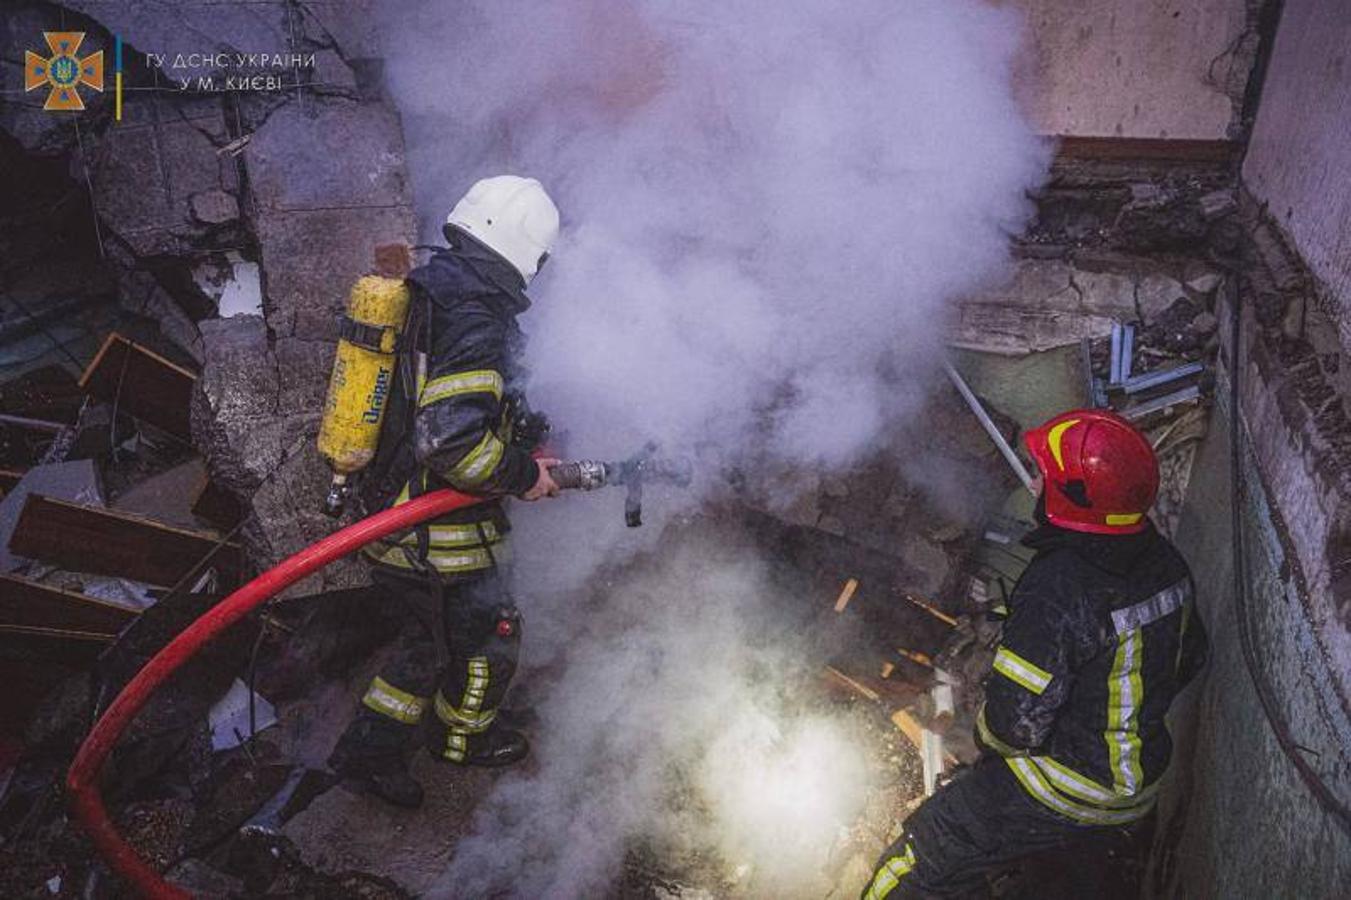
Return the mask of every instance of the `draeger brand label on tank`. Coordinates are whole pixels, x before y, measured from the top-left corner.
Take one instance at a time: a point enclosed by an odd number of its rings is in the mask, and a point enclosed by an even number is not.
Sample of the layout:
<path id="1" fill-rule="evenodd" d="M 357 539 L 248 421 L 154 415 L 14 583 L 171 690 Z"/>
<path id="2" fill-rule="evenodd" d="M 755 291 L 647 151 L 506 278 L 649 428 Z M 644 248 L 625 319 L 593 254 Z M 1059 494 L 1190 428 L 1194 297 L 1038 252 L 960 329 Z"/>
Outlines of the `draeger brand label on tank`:
<path id="1" fill-rule="evenodd" d="M 383 366 L 378 369 L 373 389 L 367 398 L 368 407 L 362 416 L 362 421 L 371 424 L 377 423 L 380 419 L 389 390 L 391 371 Z"/>

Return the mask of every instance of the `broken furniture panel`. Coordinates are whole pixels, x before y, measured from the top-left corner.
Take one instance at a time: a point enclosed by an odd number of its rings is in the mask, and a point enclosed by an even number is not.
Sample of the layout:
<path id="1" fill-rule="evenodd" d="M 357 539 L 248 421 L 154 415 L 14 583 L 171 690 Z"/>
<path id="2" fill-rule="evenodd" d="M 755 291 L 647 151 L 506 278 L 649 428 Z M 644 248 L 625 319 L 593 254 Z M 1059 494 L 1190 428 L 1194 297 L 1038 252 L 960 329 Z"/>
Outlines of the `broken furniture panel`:
<path id="1" fill-rule="evenodd" d="M 98 472 L 91 460 L 81 459 L 72 461 L 35 466 L 24 473 L 22 478 L 10 489 L 6 490 L 4 499 L 0 501 L 0 572 L 14 571 L 26 562 L 7 548 L 28 496 L 36 494 L 73 501 L 85 505 L 102 506 L 103 495 Z"/>
<path id="2" fill-rule="evenodd" d="M 28 497 L 9 544 L 12 553 L 79 571 L 107 574 L 163 586 L 175 585 L 211 553 L 209 565 L 217 570 L 225 587 L 238 585 L 244 564 L 240 545 L 228 542 L 218 547 L 219 540 L 211 534 L 167 526 L 142 517 L 91 508 L 35 494 Z"/>
<path id="3" fill-rule="evenodd" d="M 191 437 L 189 414 L 191 395 L 197 375 L 117 333 L 112 331 L 80 379 L 80 385 L 90 395 L 116 405 L 117 409 L 143 420 L 185 440 Z"/>
<path id="4" fill-rule="evenodd" d="M 62 589 L 10 574 L 0 574 L 0 631 L 39 628 L 107 635 L 111 639 L 137 615 L 131 610 L 81 593 Z"/>

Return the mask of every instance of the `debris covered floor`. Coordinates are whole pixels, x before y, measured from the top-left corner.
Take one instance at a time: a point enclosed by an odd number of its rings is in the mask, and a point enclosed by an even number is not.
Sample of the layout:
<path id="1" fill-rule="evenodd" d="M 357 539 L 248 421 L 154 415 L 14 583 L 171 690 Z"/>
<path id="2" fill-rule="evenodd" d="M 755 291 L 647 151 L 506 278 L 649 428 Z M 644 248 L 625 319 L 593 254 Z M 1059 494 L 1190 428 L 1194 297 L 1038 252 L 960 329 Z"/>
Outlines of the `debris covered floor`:
<path id="1" fill-rule="evenodd" d="M 215 895 L 409 896 L 442 891 L 459 849 L 486 818 L 512 825 L 524 813 L 499 798 L 584 780 L 632 778 L 622 746 L 650 725 L 661 754 L 641 801 L 659 805 L 676 828 L 599 835 L 600 847 L 624 861 L 605 888 L 612 896 L 853 896 L 881 848 L 935 780 L 972 756 L 971 723 L 994 639 L 980 612 L 1010 586 L 1024 562 L 1016 537 L 1029 526 L 1030 501 L 951 386 L 930 383 L 924 434 L 895 432 L 875 455 L 840 473 L 758 467 L 756 479 L 728 471 L 700 508 L 663 525 L 661 546 L 601 572 L 545 609 L 527 607 L 526 657 L 510 704 L 539 735 L 535 757 L 514 773 L 448 770 L 419 755 L 413 771 L 428 789 L 428 804 L 414 813 L 393 810 L 334 781 L 323 764 L 394 628 L 349 568 L 254 616 L 173 681 L 138 720 L 111 763 L 108 798 L 120 826 L 143 855 L 182 884 Z M 88 298 L 69 336 L 41 316 L 22 319 L 32 335 L 4 380 L 1 643 L 7 691 L 0 782 L 0 892 L 7 896 L 114 896 L 118 889 L 65 814 L 60 779 L 92 716 L 160 645 L 295 538 L 286 529 L 321 531 L 314 473 L 290 482 L 241 470 L 227 445 L 259 422 L 227 381 L 253 366 L 249 320 L 212 319 L 217 349 L 244 342 L 213 362 L 216 387 L 202 383 L 201 360 L 171 336 L 172 322 Z M 955 327 L 956 361 L 1008 440 L 1045 414 L 1092 399 L 1134 414 L 1159 442 L 1166 472 L 1161 524 L 1177 521 L 1195 443 L 1204 432 L 1220 278 L 1204 260 L 1211 242 L 1231 240 L 1232 199 L 1209 162 L 1065 158 L 1041 201 L 1042 217 L 1021 241 L 1012 284 L 965 303 Z M 729 724 L 682 711 L 699 707 L 678 673 L 699 671 L 704 647 L 731 635 L 763 669 L 722 661 L 729 710 L 763 716 L 787 743 L 793 722 L 820 719 L 849 740 L 812 763 L 849 770 L 839 752 L 857 759 L 851 804 L 788 884 L 728 831 L 765 829 L 759 800 L 742 809 L 715 808 L 699 767 L 708 749 Z M 596 734 L 579 736 L 551 719 L 596 685 L 646 678 L 682 702 L 658 709 L 620 691 L 624 704 L 597 716 Z M 1037 885 L 1058 884 L 1063 895 L 1131 893 L 1144 847 L 1112 847 L 1105 868 L 1037 874 Z M 589 641 L 651 642 L 652 671 L 593 671 L 570 654 L 566 637 L 583 631 Z M 62 261 L 33 244 L 32 268 L 97 286 L 117 266 L 78 242 Z M 926 492 L 901 462 L 915 441 L 963 475 L 967 490 Z M 699 548 L 722 555 L 729 572 L 751 560 L 750 587 L 735 596 L 687 558 Z M 313 435 L 269 443 L 285 472 Z M 695 627 L 705 603 L 728 616 L 723 630 Z M 692 752 L 661 723 L 670 718 L 699 737 Z M 36 226 L 20 221 L 5 232 L 13 247 Z M 1016 875 L 992 887 L 1005 897 L 1025 890 Z M 1196 248 L 1189 255 L 1157 254 L 1157 246 Z M 204 457 L 193 438 L 213 434 Z M 251 736 L 248 682 L 256 689 Z"/>
<path id="2" fill-rule="evenodd" d="M 333 777 L 325 760 L 399 625 L 354 559 L 333 566 L 234 628 L 159 692 L 124 737 L 108 766 L 103 791 L 120 830 L 155 868 L 200 896 L 361 898 L 545 894 L 531 878 L 556 877 L 559 896 L 855 898 L 879 853 L 926 794 L 975 756 L 971 727 L 998 634 L 984 613 L 1006 596 L 1028 558 L 1018 539 L 1031 525 L 1031 500 L 952 385 L 935 372 L 931 381 L 889 385 L 917 398 L 910 425 L 887 427 L 869 456 L 837 471 L 761 459 L 713 460 L 695 501 L 650 495 L 649 538 L 568 587 L 520 588 L 526 642 L 509 714 L 534 740 L 534 754 L 513 771 L 460 770 L 414 755 L 427 802 L 415 812 L 391 808 Z M 131 3 L 19 3 L 11 33 L 80 27 L 106 42 L 113 26 L 90 15 L 126 19 L 129 90 L 140 91 L 120 127 L 68 128 L 33 104 L 0 107 L 0 704 L 0 897 L 107 898 L 127 895 L 68 816 L 62 778 L 95 717 L 161 646 L 250 576 L 334 530 L 319 508 L 329 473 L 313 450 L 342 300 L 378 244 L 413 243 L 417 231 L 403 129 L 363 4 L 255 4 L 257 16 L 208 23 L 316 56 L 292 92 L 217 96 L 163 90 L 135 42 L 167 47 L 198 11 L 142 16 Z M 1259 411 L 1270 419 L 1303 416 L 1304 471 L 1339 480 L 1347 432 L 1338 340 L 1281 225 L 1235 176 L 1239 141 L 1070 136 L 1061 141 L 1027 227 L 1012 239 L 1009 278 L 974 296 L 956 297 L 933 333 L 1008 442 L 1047 416 L 1078 405 L 1110 406 L 1136 421 L 1155 444 L 1164 470 L 1156 523 L 1171 535 L 1188 509 L 1191 468 L 1217 402 L 1218 359 L 1235 303 L 1251 318 L 1252 396 L 1291 377 Z M 988 885 L 995 897 L 1135 897 L 1178 844 L 1181 816 L 1105 840 L 1092 865 L 1034 858 Z M 1258 36 L 1249 28 L 1232 49 L 1235 111 Z M 568 497 L 591 515 L 620 516 L 618 497 Z M 1296 464 L 1277 468 L 1286 497 L 1309 493 Z M 563 531 L 523 520 L 551 549 Z M 1345 536 L 1322 543 L 1344 569 Z"/>

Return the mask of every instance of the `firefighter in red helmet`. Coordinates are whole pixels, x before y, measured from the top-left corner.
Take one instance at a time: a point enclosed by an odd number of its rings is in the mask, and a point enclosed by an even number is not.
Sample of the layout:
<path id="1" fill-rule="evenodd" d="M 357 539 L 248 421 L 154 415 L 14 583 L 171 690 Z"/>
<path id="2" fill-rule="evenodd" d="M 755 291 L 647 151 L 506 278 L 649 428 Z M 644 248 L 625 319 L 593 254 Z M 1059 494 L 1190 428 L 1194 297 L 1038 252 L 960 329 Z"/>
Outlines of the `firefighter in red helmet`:
<path id="1" fill-rule="evenodd" d="M 1159 487 L 1158 463 L 1148 440 L 1126 420 L 1106 410 L 1084 409 L 1062 414 L 1025 433 L 1024 443 L 1041 471 L 1036 527 L 1024 540 L 1036 553 L 1009 598 L 1009 611 L 977 721 L 977 734 L 984 756 L 937 792 L 907 820 L 905 834 L 884 853 L 863 895 L 866 900 L 962 896 L 981 886 L 986 875 L 1029 853 L 1071 847 L 1088 835 L 1131 824 L 1150 812 L 1172 748 L 1164 717 L 1174 697 L 1204 663 L 1207 639 L 1194 606 L 1192 577 L 1183 558 L 1147 517 Z"/>

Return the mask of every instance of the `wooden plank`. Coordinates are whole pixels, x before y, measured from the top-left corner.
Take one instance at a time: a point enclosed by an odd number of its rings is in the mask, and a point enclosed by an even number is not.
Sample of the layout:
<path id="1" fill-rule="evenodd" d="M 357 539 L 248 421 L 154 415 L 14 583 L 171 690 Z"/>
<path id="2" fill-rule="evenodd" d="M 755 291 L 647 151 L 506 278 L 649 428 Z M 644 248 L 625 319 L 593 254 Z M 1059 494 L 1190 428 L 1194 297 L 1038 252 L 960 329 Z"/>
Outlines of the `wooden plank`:
<path id="1" fill-rule="evenodd" d="M 832 666 L 826 666 L 824 671 L 828 677 L 866 699 L 878 703 L 881 699 L 880 694 L 858 680 L 849 676 Z"/>
<path id="2" fill-rule="evenodd" d="M 1128 162 L 1171 162 L 1223 166 L 1231 164 L 1237 157 L 1242 145 L 1236 141 L 1153 138 L 1131 138 L 1104 136 L 1057 136 L 1057 159 L 1072 160 L 1094 160 Z"/>
<path id="3" fill-rule="evenodd" d="M 843 612 L 854 595 L 858 587 L 858 581 L 854 578 L 849 578 L 845 583 L 835 602 L 834 610 L 837 614 Z"/>
<path id="4" fill-rule="evenodd" d="M 80 379 L 80 385 L 88 393 L 109 403 L 116 403 L 118 410 L 144 420 L 186 440 L 190 439 L 189 409 L 192 391 L 197 375 L 115 332 L 111 332 Z"/>
<path id="5" fill-rule="evenodd" d="M 115 635 L 138 614 L 134 611 L 78 592 L 64 590 L 10 574 L 0 574 L 0 627 L 18 627 L 55 629 Z"/>
<path id="6" fill-rule="evenodd" d="M 218 539 L 209 534 L 172 527 L 139 516 L 91 508 L 34 494 L 27 498 L 9 545 L 13 553 L 78 571 L 111 575 L 162 586 L 173 586 L 217 545 Z M 226 543 L 212 558 L 211 564 L 220 574 L 223 585 L 238 585 L 243 566 L 243 552 L 237 543 Z"/>

